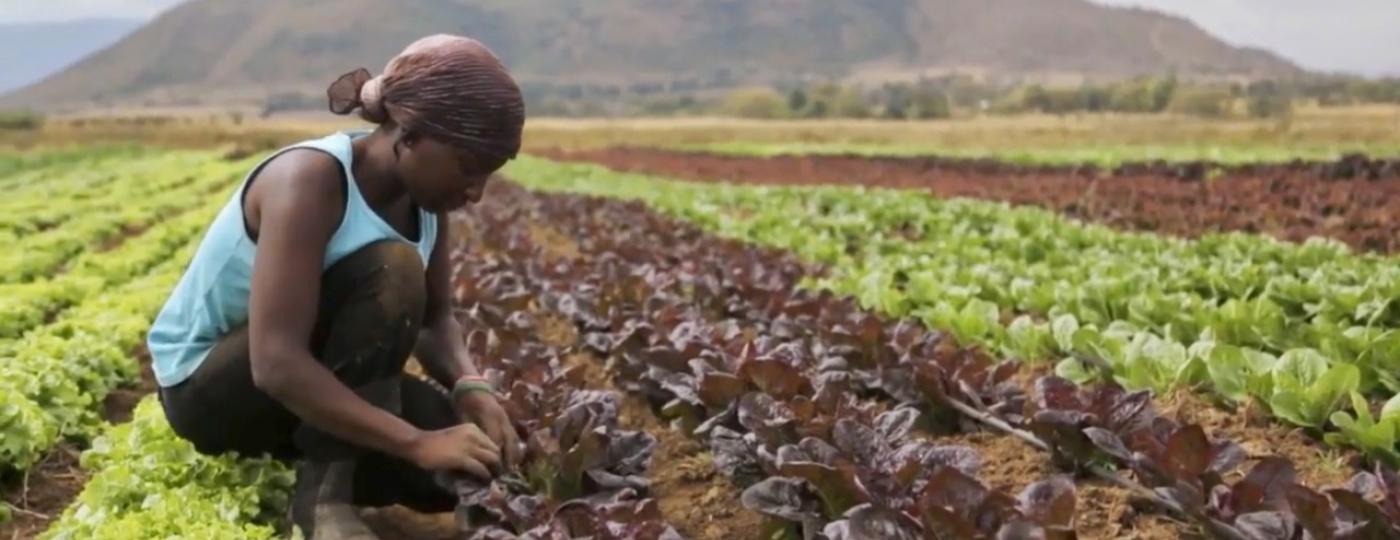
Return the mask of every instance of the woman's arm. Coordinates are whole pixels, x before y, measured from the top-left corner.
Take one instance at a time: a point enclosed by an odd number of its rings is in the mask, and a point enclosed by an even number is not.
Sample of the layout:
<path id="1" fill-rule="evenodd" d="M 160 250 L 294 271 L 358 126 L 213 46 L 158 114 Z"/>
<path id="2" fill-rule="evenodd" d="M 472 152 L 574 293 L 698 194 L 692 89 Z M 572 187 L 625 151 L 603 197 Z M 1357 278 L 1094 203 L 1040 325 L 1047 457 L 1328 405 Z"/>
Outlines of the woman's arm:
<path id="1" fill-rule="evenodd" d="M 287 154 L 283 158 L 300 158 L 301 164 L 289 159 L 278 168 L 276 159 L 257 178 L 258 240 L 252 278 L 249 312 L 250 349 L 254 383 L 305 421 L 349 442 L 397 455 L 413 444 L 419 431 L 397 417 L 362 400 L 313 357 L 309 347 L 316 319 L 324 252 L 342 213 L 336 202 L 343 199 L 338 176 L 321 174 L 321 167 L 305 155 Z"/>
<path id="2" fill-rule="evenodd" d="M 450 235 L 448 215 L 439 215 L 438 235 L 426 269 L 427 299 L 423 329 L 415 348 L 415 355 L 429 376 L 450 390 L 463 375 L 477 375 L 478 371 L 466 348 L 463 329 L 454 316 L 451 284 Z"/>
<path id="3" fill-rule="evenodd" d="M 450 236 L 448 218 L 445 214 L 440 216 L 439 234 L 427 267 L 427 304 L 424 326 L 415 349 L 415 354 L 429 376 L 451 390 L 463 375 L 478 375 L 478 370 L 465 344 L 463 329 L 454 316 L 451 281 Z M 518 443 L 518 437 L 508 416 L 493 394 L 472 392 L 462 396 L 455 405 L 465 418 L 476 423 L 502 449 L 508 464 L 519 463 L 522 453 Z"/>

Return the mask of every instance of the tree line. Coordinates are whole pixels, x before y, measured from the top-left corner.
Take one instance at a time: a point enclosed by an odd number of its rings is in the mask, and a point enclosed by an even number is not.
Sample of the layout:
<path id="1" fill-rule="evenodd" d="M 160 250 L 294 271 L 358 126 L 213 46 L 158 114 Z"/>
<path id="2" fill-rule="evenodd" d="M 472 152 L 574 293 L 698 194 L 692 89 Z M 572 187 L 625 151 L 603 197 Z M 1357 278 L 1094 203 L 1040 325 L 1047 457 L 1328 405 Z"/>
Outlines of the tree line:
<path id="1" fill-rule="evenodd" d="M 1383 103 L 1400 105 L 1400 79 L 1373 80 L 1344 77 L 1319 77 L 1287 81 L 1266 80 L 1230 83 L 1189 81 L 1168 74 L 1110 82 L 1088 82 L 1075 86 L 987 83 L 965 76 L 949 76 L 874 85 L 860 85 L 826 82 L 743 87 L 700 94 L 668 91 L 638 92 L 636 87 L 568 87 L 567 97 L 552 92 L 535 92 L 530 101 L 533 113 L 551 116 L 702 115 L 718 114 L 759 119 L 821 118 L 939 119 L 962 113 L 997 114 L 1041 113 L 1054 114 L 1103 113 L 1171 113 L 1213 118 L 1239 117 L 1272 118 L 1288 116 L 1299 102 L 1330 106 Z"/>

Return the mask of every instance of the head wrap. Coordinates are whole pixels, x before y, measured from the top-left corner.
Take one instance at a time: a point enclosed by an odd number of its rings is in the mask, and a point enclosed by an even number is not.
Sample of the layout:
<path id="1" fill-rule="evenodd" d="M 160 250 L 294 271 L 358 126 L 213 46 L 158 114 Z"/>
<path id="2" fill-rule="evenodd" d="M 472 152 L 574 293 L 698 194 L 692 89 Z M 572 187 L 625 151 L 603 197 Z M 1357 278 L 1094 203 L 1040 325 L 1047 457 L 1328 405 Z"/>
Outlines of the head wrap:
<path id="1" fill-rule="evenodd" d="M 391 120 L 410 131 L 428 136 L 470 152 L 483 159 L 503 161 L 514 158 L 520 149 L 525 113 L 521 91 L 499 59 L 485 46 L 474 39 L 449 35 L 435 35 L 415 41 L 388 63 L 382 74 L 373 77 L 364 67 L 343 75 L 328 88 L 329 108 L 335 114 L 348 114 L 358 108 L 363 119 L 379 125 Z"/>

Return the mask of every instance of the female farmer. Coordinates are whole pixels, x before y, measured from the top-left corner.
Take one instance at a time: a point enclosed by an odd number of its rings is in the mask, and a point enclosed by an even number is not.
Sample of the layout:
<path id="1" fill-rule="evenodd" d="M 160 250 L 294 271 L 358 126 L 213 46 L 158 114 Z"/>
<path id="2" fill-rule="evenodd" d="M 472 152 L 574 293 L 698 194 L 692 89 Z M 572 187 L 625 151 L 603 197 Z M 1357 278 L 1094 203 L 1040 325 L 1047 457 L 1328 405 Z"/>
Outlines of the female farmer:
<path id="1" fill-rule="evenodd" d="M 512 424 L 468 354 L 451 307 L 448 212 L 480 199 L 488 176 L 518 153 L 525 112 L 520 91 L 498 59 L 478 41 L 454 36 L 432 36 L 410 45 L 375 78 L 362 69 L 339 78 L 329 89 L 331 111 L 344 115 L 358 108 L 363 119 L 378 125 L 371 133 L 340 133 L 283 148 L 254 168 L 211 225 L 191 263 L 147 336 L 161 400 L 174 431 L 204 453 L 268 454 L 297 461 L 297 486 L 290 514 L 307 538 L 372 538 L 351 507 L 400 504 L 423 511 L 450 511 L 456 499 L 435 481 L 436 473 L 465 472 L 484 477 L 517 459 L 521 448 Z M 402 370 L 411 352 L 434 380 L 453 390 L 451 399 Z"/>

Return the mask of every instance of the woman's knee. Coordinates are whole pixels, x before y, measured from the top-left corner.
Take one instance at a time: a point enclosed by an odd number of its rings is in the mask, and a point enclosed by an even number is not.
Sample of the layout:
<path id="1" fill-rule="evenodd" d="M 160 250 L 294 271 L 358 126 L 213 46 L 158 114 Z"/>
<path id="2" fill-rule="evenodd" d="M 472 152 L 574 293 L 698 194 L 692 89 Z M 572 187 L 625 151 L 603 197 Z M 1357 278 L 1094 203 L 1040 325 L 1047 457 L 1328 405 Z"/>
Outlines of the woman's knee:
<path id="1" fill-rule="evenodd" d="M 347 297 L 366 296 L 375 300 L 389 312 L 420 313 L 426 300 L 425 266 L 416 248 L 406 243 L 395 241 L 380 241 L 365 246 L 338 261 L 326 271 L 323 277 L 323 289 L 331 297 Z"/>
<path id="2" fill-rule="evenodd" d="M 426 306 L 426 285 L 424 264 L 415 248 L 402 242 L 386 241 L 368 245 L 342 259 L 324 273 L 322 283 L 322 294 L 316 341 L 319 351 L 332 366 L 348 363 L 362 363 L 374 359 L 374 364 L 385 364 L 383 369 L 371 369 L 369 375 L 386 376 L 401 366 L 416 341 Z"/>

